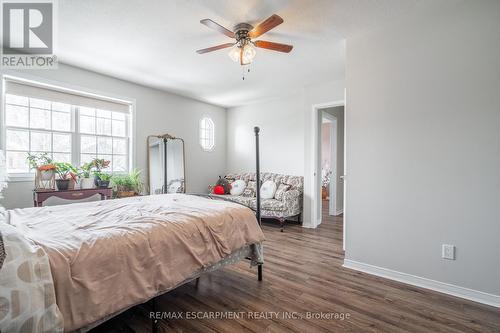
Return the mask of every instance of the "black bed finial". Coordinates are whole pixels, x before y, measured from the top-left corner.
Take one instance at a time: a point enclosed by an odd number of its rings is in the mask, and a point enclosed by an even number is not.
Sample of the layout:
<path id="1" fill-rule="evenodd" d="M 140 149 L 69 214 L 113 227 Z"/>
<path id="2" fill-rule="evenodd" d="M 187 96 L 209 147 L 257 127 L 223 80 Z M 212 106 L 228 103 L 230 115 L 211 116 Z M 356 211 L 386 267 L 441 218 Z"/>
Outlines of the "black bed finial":
<path id="1" fill-rule="evenodd" d="M 257 135 L 260 131 L 260 128 L 257 126 L 254 127 L 254 131 Z"/>

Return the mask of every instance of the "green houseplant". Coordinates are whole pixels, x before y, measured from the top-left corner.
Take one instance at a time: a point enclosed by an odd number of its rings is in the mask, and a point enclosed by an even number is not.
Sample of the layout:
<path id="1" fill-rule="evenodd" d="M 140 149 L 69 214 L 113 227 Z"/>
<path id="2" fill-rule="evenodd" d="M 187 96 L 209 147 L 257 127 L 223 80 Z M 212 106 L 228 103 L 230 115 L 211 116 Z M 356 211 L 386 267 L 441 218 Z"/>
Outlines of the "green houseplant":
<path id="1" fill-rule="evenodd" d="M 102 170 L 108 168 L 111 161 L 103 159 L 96 159 L 98 158 L 91 160 L 91 168 L 95 170 L 94 173 L 94 182 L 95 186 L 102 187 L 99 185 L 100 175 L 108 175 L 102 172 Z M 108 181 L 108 183 L 107 188 L 109 186 L 109 182 L 110 178 L 106 180 Z"/>
<path id="2" fill-rule="evenodd" d="M 113 185 L 115 189 L 116 197 L 120 198 L 125 197 L 135 196 L 141 192 L 143 186 L 140 177 L 141 171 L 137 169 L 133 169 L 129 174 L 125 174 L 113 175 L 112 180 Z"/>
<path id="3" fill-rule="evenodd" d="M 69 184 L 71 180 L 76 180 L 76 177 L 77 171 L 75 167 L 69 163 L 65 162 L 56 162 L 54 163 L 55 167 L 55 171 L 58 177 L 58 179 L 56 179 L 56 182 L 58 190 L 62 191 L 64 190 L 68 190 Z"/>
<path id="4" fill-rule="evenodd" d="M 96 171 L 94 174 L 97 182 L 97 186 L 100 188 L 108 188 L 112 177 L 112 175 L 107 173 Z"/>
<path id="5" fill-rule="evenodd" d="M 93 166 L 92 162 L 90 162 L 82 165 L 79 169 L 80 183 L 80 187 L 83 189 L 90 189 L 94 188 L 95 184 L 94 183 L 94 179 L 90 176 L 92 176 L 92 172 Z"/>
<path id="6" fill-rule="evenodd" d="M 30 168 L 36 170 L 35 179 L 35 189 L 55 189 L 55 171 L 56 167 L 53 160 L 51 159 L 47 153 L 36 154 L 32 154 L 28 153 L 27 158 L 26 158 Z"/>

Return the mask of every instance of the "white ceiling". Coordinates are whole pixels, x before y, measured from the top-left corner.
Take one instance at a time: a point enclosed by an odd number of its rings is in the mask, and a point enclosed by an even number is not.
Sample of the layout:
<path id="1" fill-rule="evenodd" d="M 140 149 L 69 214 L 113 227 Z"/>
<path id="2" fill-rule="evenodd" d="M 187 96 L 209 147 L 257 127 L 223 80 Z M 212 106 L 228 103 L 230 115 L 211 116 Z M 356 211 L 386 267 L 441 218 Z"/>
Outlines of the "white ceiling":
<path id="1" fill-rule="evenodd" d="M 344 64 L 345 36 L 364 32 L 416 8 L 429 6 L 437 0 L 247 0 L 105 0 L 60 0 L 59 5 L 59 16 L 57 54 L 61 62 L 91 70 L 126 80 L 176 93 L 226 107 L 240 105 L 293 93 L 306 85 L 344 79 Z M 283 17 L 285 22 L 258 39 L 291 44 L 295 46 L 291 53 L 287 54 L 260 49 L 244 82 L 241 78 L 241 67 L 227 56 L 228 48 L 199 56 L 194 50 L 232 41 L 231 39 L 200 24 L 200 19 L 209 18 L 232 30 L 234 23 L 247 22 L 255 25 L 275 13 Z"/>

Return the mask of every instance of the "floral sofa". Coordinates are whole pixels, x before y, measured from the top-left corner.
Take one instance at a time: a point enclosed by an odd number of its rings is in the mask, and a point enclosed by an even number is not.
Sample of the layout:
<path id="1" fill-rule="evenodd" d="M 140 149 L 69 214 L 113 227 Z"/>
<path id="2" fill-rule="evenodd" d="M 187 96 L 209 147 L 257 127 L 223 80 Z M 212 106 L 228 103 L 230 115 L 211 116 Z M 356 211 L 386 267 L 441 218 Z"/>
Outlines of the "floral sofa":
<path id="1" fill-rule="evenodd" d="M 303 177 L 278 174 L 265 172 L 261 174 L 261 183 L 270 180 L 274 181 L 276 185 L 283 184 L 291 186 L 283 195 L 281 200 L 274 198 L 261 200 L 261 216 L 264 218 L 271 218 L 279 221 L 282 232 L 286 220 L 293 218 L 300 222 L 302 210 L 303 192 L 304 182 Z M 218 195 L 232 201 L 236 202 L 256 210 L 256 197 L 251 197 L 227 195 Z M 230 181 L 242 179 L 247 183 L 256 180 L 255 173 L 244 173 L 240 174 L 229 174 L 224 177 Z"/>

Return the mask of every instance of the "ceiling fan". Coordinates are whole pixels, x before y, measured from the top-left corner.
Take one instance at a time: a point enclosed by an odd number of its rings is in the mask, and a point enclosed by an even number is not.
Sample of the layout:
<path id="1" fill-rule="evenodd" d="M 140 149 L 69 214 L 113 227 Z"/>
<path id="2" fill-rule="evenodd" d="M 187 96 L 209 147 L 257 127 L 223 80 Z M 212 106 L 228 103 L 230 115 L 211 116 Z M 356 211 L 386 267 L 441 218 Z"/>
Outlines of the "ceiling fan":
<path id="1" fill-rule="evenodd" d="M 229 55 L 232 60 L 236 62 L 240 61 L 240 65 L 249 65 L 253 60 L 256 54 L 255 47 L 281 52 L 289 53 L 294 46 L 290 45 L 259 40 L 252 41 L 285 21 L 279 16 L 274 14 L 255 27 L 247 23 L 239 23 L 234 26 L 233 31 L 229 30 L 210 19 L 202 19 L 200 23 L 227 36 L 236 40 L 236 42 L 222 44 L 204 49 L 197 50 L 198 55 L 226 48 L 231 48 Z"/>

